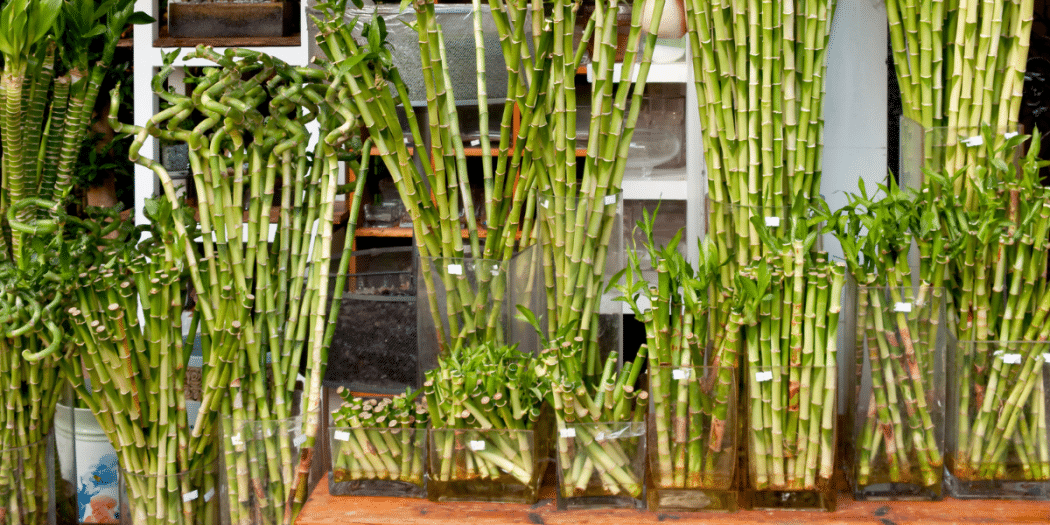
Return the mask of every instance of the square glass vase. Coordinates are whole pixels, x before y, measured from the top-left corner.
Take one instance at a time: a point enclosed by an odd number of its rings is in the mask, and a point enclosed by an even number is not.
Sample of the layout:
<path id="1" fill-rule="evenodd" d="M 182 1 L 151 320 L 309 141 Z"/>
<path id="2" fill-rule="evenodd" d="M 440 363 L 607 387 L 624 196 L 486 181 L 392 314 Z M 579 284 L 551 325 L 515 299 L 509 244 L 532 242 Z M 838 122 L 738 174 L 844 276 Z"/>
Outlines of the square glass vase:
<path id="1" fill-rule="evenodd" d="M 748 438 L 746 458 L 748 477 L 742 500 L 745 509 L 780 510 L 835 510 L 836 496 L 832 481 L 835 465 L 837 421 L 837 366 L 801 365 L 796 366 L 749 367 L 744 378 L 747 386 L 748 399 L 743 430 Z"/>
<path id="2" fill-rule="evenodd" d="M 224 523 L 259 525 L 282 522 L 293 484 L 300 483 L 297 471 L 301 447 L 307 442 L 307 436 L 303 432 L 303 416 L 294 416 L 286 419 L 264 420 L 243 420 L 222 415 L 222 472 L 220 490 L 223 502 L 221 506 Z"/>
<path id="3" fill-rule="evenodd" d="M 6 518 L 6 522 L 21 525 L 52 525 L 56 523 L 55 470 L 55 437 L 52 431 L 32 443 L 24 446 L 13 447 L 0 450 L 0 463 L 3 467 L 0 477 L 0 511 Z"/>
<path id="4" fill-rule="evenodd" d="M 218 482 L 215 469 L 213 465 L 207 468 L 201 468 L 178 473 L 161 475 L 150 473 L 130 472 L 121 468 L 120 525 L 137 525 L 157 523 L 175 523 L 187 525 L 210 525 L 219 523 L 219 500 L 217 496 Z"/>
<path id="5" fill-rule="evenodd" d="M 963 341 L 949 363 L 946 449 L 946 483 L 951 496 L 962 499 L 1050 500 L 1050 370 L 1050 342 L 1002 342 Z"/>
<path id="6" fill-rule="evenodd" d="M 649 371 L 651 409 L 649 415 L 647 452 L 649 457 L 650 483 L 647 489 L 647 502 L 649 510 L 679 512 L 706 511 L 734 512 L 738 510 L 737 464 L 738 386 L 736 369 L 732 367 L 662 365 Z"/>
<path id="7" fill-rule="evenodd" d="M 384 496 L 422 498 L 426 497 L 425 472 L 426 442 L 427 432 L 425 428 L 392 428 L 330 427 L 329 431 L 332 466 L 329 476 L 329 493 L 333 495 L 362 496 Z"/>
<path id="8" fill-rule="evenodd" d="M 857 287 L 855 351 L 849 358 L 853 377 L 846 405 L 851 434 L 846 447 L 845 471 L 855 500 L 940 500 L 943 496 L 943 482 L 945 378 L 945 355 L 953 338 L 945 319 L 947 292 L 941 288 L 896 288 Z"/>
<path id="9" fill-rule="evenodd" d="M 646 427 L 644 422 L 606 422 L 566 424 L 558 421 L 558 430 L 555 439 L 558 480 L 557 495 L 557 509 L 562 510 L 611 507 L 645 508 L 645 473 Z"/>
<path id="10" fill-rule="evenodd" d="M 427 458 L 428 472 L 426 491 L 429 500 L 439 502 L 468 501 L 499 502 L 532 504 L 538 501 L 541 481 L 550 462 L 549 450 L 550 444 L 548 419 L 541 416 L 533 430 L 433 428 L 429 430 Z"/>

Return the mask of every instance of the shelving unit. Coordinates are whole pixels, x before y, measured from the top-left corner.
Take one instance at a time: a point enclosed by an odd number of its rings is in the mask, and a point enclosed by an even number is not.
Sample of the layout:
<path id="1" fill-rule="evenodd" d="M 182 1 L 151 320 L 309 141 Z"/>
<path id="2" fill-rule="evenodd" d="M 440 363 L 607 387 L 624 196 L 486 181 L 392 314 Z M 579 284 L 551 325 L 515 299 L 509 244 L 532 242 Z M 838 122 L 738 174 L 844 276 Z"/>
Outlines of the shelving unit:
<path id="1" fill-rule="evenodd" d="M 148 25 L 137 26 L 134 31 L 133 48 L 135 96 L 134 105 L 134 123 L 139 126 L 146 125 L 150 117 L 159 110 L 159 98 L 153 93 L 151 81 L 163 63 L 163 55 L 178 52 L 175 63 L 180 66 L 212 65 L 206 61 L 183 58 L 199 44 L 209 45 L 222 52 L 229 47 L 239 47 L 257 49 L 293 65 L 307 65 L 309 61 L 309 39 L 305 3 L 300 8 L 300 31 L 298 35 L 270 38 L 175 39 L 167 35 L 167 26 L 160 26 L 159 0 L 135 0 L 135 10 L 147 13 L 157 21 Z M 147 223 L 143 211 L 146 199 L 153 197 L 157 194 L 156 176 L 149 169 L 135 165 L 135 184 L 134 213 L 136 225 Z M 146 141 L 140 151 L 141 155 L 159 161 L 160 153 L 157 140 Z M 180 75 L 174 75 L 172 80 L 178 81 Z"/>

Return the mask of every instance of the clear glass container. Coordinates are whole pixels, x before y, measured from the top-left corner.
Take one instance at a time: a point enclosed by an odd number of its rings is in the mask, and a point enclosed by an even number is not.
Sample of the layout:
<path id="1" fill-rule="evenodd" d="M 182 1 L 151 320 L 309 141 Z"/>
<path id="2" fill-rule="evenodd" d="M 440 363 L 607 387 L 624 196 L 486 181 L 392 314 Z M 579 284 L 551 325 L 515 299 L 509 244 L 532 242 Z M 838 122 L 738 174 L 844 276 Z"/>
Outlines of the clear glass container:
<path id="1" fill-rule="evenodd" d="M 5 522 L 20 525 L 52 525 L 56 523 L 55 495 L 55 451 L 54 434 L 53 432 L 28 445 L 0 450 L 0 513 L 7 517 Z"/>
<path id="2" fill-rule="evenodd" d="M 395 428 L 329 427 L 332 469 L 329 473 L 329 493 L 333 495 L 421 497 L 426 497 L 425 486 L 426 429 Z"/>
<path id="3" fill-rule="evenodd" d="M 851 368 L 855 372 L 847 408 L 851 425 L 851 438 L 847 444 L 847 477 L 856 500 L 936 500 L 941 498 L 944 448 L 945 358 L 950 339 L 945 313 L 946 290 L 942 288 L 904 288 L 858 287 L 856 297 L 856 347 Z"/>
<path id="4" fill-rule="evenodd" d="M 738 393 L 737 372 L 734 367 L 678 366 L 665 365 L 649 371 L 650 403 L 648 452 L 651 481 L 647 491 L 649 510 L 674 512 L 713 511 L 733 512 L 738 510 L 737 467 L 737 433 Z M 657 390 L 666 395 L 654 395 Z"/>
<path id="5" fill-rule="evenodd" d="M 226 416 L 222 416 L 222 439 L 223 455 L 220 493 L 223 498 L 223 516 L 226 523 L 261 525 L 283 523 L 288 499 L 294 484 L 310 482 L 297 479 L 300 448 L 308 439 L 304 432 L 302 415 L 279 420 L 254 420 L 248 421 Z"/>
<path id="6" fill-rule="evenodd" d="M 645 504 L 645 493 L 646 427 L 644 422 L 600 422 L 590 423 L 559 424 L 555 439 L 558 480 L 557 505 L 559 510 L 611 507 L 643 508 Z"/>
<path id="7" fill-rule="evenodd" d="M 219 523 L 219 500 L 217 496 L 218 484 L 214 468 L 202 468 L 179 473 L 162 475 L 133 472 L 121 469 L 120 525 L 155 525 L 166 524 L 189 525 L 211 525 Z"/>
<path id="8" fill-rule="evenodd" d="M 1050 500 L 1050 372 L 1050 342 L 1001 342 L 963 341 L 949 361 L 946 449 L 947 485 L 951 496 L 966 499 L 1011 499 Z"/>
<path id="9" fill-rule="evenodd" d="M 987 150 L 990 145 L 986 143 L 986 137 L 992 137 L 996 140 L 1003 140 L 1024 132 L 1022 126 L 1009 130 L 986 130 L 979 127 L 953 128 L 942 127 L 926 128 L 914 120 L 901 116 L 899 127 L 899 176 L 898 181 L 901 187 L 919 189 L 926 179 L 925 169 L 935 173 L 947 171 L 953 173 L 963 169 L 973 169 L 977 166 L 987 163 Z M 1010 152 L 1003 160 L 1016 164 L 1019 160 L 1023 149 L 1019 147 Z"/>

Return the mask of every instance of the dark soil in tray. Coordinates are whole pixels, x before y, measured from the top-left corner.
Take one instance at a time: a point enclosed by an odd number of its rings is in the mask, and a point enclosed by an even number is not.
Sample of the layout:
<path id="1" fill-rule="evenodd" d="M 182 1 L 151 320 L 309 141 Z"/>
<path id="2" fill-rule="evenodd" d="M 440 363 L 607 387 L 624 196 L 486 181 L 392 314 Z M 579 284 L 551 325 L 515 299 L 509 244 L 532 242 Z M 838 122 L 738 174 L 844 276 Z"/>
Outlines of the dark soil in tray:
<path id="1" fill-rule="evenodd" d="M 341 384 L 357 391 L 369 393 L 400 393 L 408 386 L 416 386 L 418 382 L 416 322 L 416 297 L 401 290 L 377 290 L 377 295 L 344 295 L 335 333 L 329 352 L 325 383 L 330 384 Z"/>

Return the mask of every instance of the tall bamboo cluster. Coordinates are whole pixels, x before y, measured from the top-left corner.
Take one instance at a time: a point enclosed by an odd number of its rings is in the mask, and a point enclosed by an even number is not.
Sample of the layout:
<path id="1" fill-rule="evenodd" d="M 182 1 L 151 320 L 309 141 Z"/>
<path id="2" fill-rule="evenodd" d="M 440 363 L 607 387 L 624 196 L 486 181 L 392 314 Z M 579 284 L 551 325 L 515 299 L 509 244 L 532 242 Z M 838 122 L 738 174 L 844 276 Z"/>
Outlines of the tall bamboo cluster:
<path id="1" fill-rule="evenodd" d="M 1050 191 L 1041 185 L 1038 170 L 1047 162 L 1038 160 L 1039 134 L 1035 134 L 1019 174 L 1000 160 L 1028 137 L 1015 137 L 987 154 L 1001 161 L 977 168 L 977 178 L 972 179 L 975 205 L 966 207 L 967 196 L 947 195 L 941 198 L 946 211 L 942 224 L 951 242 L 959 244 L 959 255 L 952 259 L 949 270 L 953 301 L 958 314 L 960 348 L 951 366 L 957 391 L 952 400 L 957 435 L 951 437 L 955 444 L 951 452 L 952 472 L 961 479 L 1050 479 L 1050 440 L 1046 426 L 1045 371 L 1048 347 L 1043 342 L 1050 338 L 1050 295 L 1047 280 L 1047 266 L 1050 253 Z M 941 178 L 940 183 L 948 185 L 967 175 L 963 172 Z"/>
<path id="2" fill-rule="evenodd" d="M 655 442 L 649 443 L 653 477 L 657 488 L 697 488 L 726 489 L 732 481 L 736 454 L 735 434 L 725 430 L 734 428 L 737 397 L 733 362 L 726 369 L 704 368 L 708 363 L 709 333 L 715 296 L 722 293 L 718 280 L 717 251 L 712 241 L 704 240 L 699 248 L 700 260 L 695 269 L 677 250 L 680 234 L 664 246 L 657 246 L 652 235 L 657 215 L 643 210 L 643 219 L 638 225 L 646 239 L 645 246 L 655 264 L 657 275 L 655 286 L 645 281 L 636 249 L 628 251 L 629 269 L 620 288 L 636 317 L 644 323 L 646 332 L 645 351 L 648 355 L 649 389 L 652 400 L 651 425 Z"/>
<path id="3" fill-rule="evenodd" d="M 166 90 L 164 82 L 172 69 L 170 62 L 154 80 L 154 89 L 166 105 L 143 129 L 114 122 L 115 130 L 135 134 L 130 157 L 153 170 L 159 177 L 166 197 L 173 207 L 172 222 L 193 291 L 204 357 L 202 405 L 192 436 L 200 445 L 190 453 L 203 453 L 204 433 L 221 420 L 232 522 L 291 523 L 306 499 L 308 478 L 319 421 L 321 378 L 324 371 L 334 204 L 340 160 L 358 129 L 357 113 L 336 101 L 348 95 L 345 85 L 331 81 L 326 70 L 290 66 L 265 54 L 237 49 L 221 54 L 201 46 L 191 56 L 215 63 L 192 80 L 192 93 L 182 94 Z M 164 167 L 137 154 L 142 144 L 154 138 L 188 144 L 200 233 L 195 233 Z M 316 145 L 310 146 L 308 126 L 316 122 L 320 130 Z"/>
<path id="4" fill-rule="evenodd" d="M 825 254 L 810 250 L 818 233 L 802 223 L 795 224 L 790 238 L 773 238 L 756 219 L 755 224 L 770 253 L 765 259 L 744 269 L 736 280 L 736 290 L 724 307 L 730 310 L 730 326 L 724 339 L 716 344 L 716 364 L 743 361 L 748 400 L 745 428 L 749 439 L 748 456 L 751 487 L 756 490 L 819 490 L 828 486 L 834 469 L 837 404 L 837 337 L 846 264 L 829 262 Z"/>
<path id="5" fill-rule="evenodd" d="M 1030 42 L 1034 4 L 1032 0 L 979 1 L 893 0 L 886 4 L 893 58 L 905 117 L 920 123 L 924 129 L 945 128 L 944 135 L 933 140 L 942 143 L 927 146 L 925 152 L 932 168 L 953 172 L 967 167 L 970 177 L 955 180 L 954 191 L 959 194 L 973 182 L 975 162 L 986 158 L 984 149 L 969 147 L 981 133 L 982 126 L 989 125 L 999 133 L 1014 133 L 1017 128 Z M 1002 137 L 994 137 L 997 146 L 1002 143 Z"/>
<path id="6" fill-rule="evenodd" d="M 942 380 L 948 329 L 945 325 L 947 267 L 956 247 L 940 231 L 941 210 L 933 199 L 930 185 L 922 192 L 901 188 L 891 182 L 889 186 L 879 186 L 880 194 L 868 195 L 864 185 L 837 214 L 835 224 L 849 270 L 857 282 L 856 368 L 853 400 L 868 398 L 868 404 L 855 407 L 857 428 L 853 429 L 854 475 L 858 487 L 884 483 L 909 483 L 939 491 L 943 462 L 943 417 Z M 861 396 L 861 388 L 871 389 Z"/>
<path id="7" fill-rule="evenodd" d="M 81 273 L 76 280 L 75 298 L 68 310 L 75 337 L 75 354 L 60 363 L 80 399 L 89 407 L 118 455 L 129 500 L 130 523 L 146 525 L 165 523 L 192 524 L 218 522 L 218 446 L 210 429 L 193 435 L 186 404 L 187 372 L 192 346 L 183 340 L 182 312 L 186 301 L 184 246 L 178 243 L 173 231 L 162 231 L 171 218 L 171 205 L 157 200 L 152 205 L 153 235 L 137 247 L 133 240 L 108 251 L 105 260 Z"/>
<path id="8" fill-rule="evenodd" d="M 738 271 L 767 253 L 751 220 L 755 216 L 767 222 L 767 227 L 776 229 L 797 200 L 807 202 L 820 194 L 823 141 L 823 99 L 831 23 L 836 5 L 834 0 L 808 0 L 736 2 L 715 3 L 693 0 L 684 2 L 708 174 L 709 229 L 717 243 L 719 260 L 730 262 L 722 269 L 722 280 L 730 287 Z"/>

